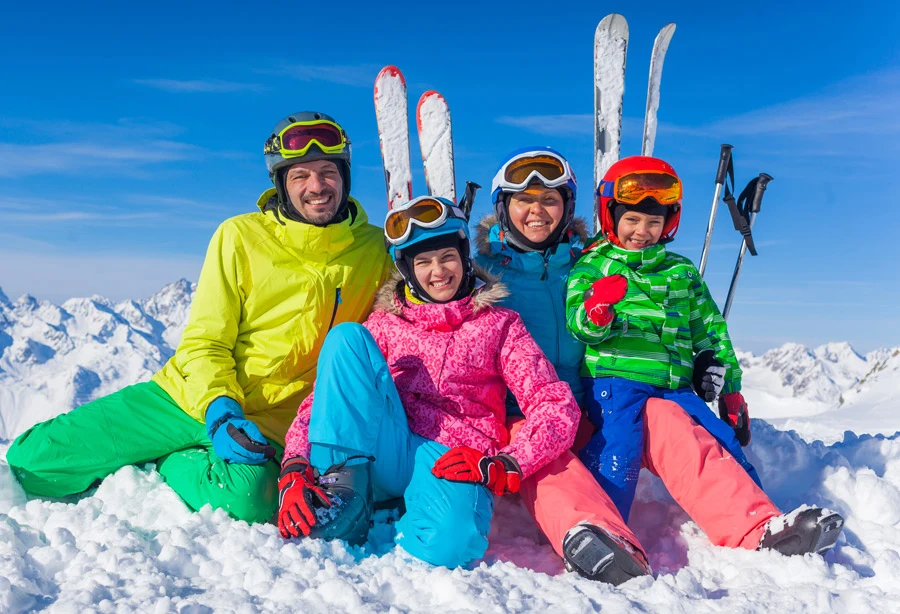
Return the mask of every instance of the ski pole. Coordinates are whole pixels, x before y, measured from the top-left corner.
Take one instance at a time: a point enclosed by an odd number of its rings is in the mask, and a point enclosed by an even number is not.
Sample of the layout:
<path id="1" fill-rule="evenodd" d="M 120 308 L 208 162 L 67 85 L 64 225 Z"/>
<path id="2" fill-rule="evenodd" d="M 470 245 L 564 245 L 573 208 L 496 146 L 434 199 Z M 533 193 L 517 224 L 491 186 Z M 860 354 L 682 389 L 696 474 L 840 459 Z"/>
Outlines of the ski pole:
<path id="1" fill-rule="evenodd" d="M 466 185 L 463 197 L 458 205 L 468 219 L 474 204 L 476 191 L 482 187 L 478 184 L 471 181 L 466 181 Z"/>
<path id="2" fill-rule="evenodd" d="M 721 144 L 720 155 L 718 167 L 716 175 L 714 196 L 709 220 L 699 266 L 699 272 L 701 276 L 704 274 L 708 255 L 708 251 L 716 218 L 717 210 L 722 188 L 725 182 L 727 172 L 731 169 L 733 182 L 732 146 L 728 144 Z"/>
<path id="3" fill-rule="evenodd" d="M 747 237 L 745 237 L 742 242 L 739 254 L 733 274 L 727 296 L 723 313 L 723 318 L 727 320 L 728 315 L 730 311 L 742 265 L 748 247 Z M 763 196 L 767 185 L 773 178 L 769 175 L 765 173 L 760 173 L 756 183 L 755 190 L 749 212 L 749 229 L 752 230 L 755 219 L 760 209 Z"/>

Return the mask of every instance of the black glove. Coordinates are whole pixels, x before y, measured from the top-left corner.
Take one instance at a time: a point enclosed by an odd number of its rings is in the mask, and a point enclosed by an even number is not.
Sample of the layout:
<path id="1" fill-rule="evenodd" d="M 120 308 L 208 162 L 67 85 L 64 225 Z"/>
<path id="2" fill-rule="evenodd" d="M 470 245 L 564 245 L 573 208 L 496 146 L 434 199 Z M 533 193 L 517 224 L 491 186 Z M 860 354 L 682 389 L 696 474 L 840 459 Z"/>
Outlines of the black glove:
<path id="1" fill-rule="evenodd" d="M 724 382 L 725 367 L 715 356 L 715 352 L 711 349 L 705 349 L 695 356 L 692 380 L 694 390 L 704 401 L 709 402 L 713 401 L 722 389 Z"/>

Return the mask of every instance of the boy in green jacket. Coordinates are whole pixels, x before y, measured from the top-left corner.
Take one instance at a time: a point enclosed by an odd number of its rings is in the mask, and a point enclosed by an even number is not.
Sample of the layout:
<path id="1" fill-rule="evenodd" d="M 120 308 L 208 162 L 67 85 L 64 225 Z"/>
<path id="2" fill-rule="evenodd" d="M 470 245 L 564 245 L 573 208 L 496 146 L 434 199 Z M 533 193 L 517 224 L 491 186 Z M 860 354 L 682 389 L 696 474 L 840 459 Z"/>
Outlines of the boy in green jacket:
<path id="1" fill-rule="evenodd" d="M 566 300 L 567 329 L 587 346 L 583 367 L 588 415 L 598 431 L 578 454 L 616 504 L 624 519 L 628 519 L 640 470 L 644 441 L 642 413 L 648 397 L 663 398 L 677 403 L 720 442 L 759 485 L 758 475 L 741 450 L 751 440 L 746 403 L 741 394 L 741 371 L 721 315 L 696 267 L 686 258 L 667 251 L 664 245 L 673 239 L 680 221 L 682 185 L 674 169 L 666 161 L 635 155 L 611 166 L 598 187 L 597 202 L 602 237 L 585 251 L 569 275 Z M 705 404 L 719 396 L 720 420 Z"/>

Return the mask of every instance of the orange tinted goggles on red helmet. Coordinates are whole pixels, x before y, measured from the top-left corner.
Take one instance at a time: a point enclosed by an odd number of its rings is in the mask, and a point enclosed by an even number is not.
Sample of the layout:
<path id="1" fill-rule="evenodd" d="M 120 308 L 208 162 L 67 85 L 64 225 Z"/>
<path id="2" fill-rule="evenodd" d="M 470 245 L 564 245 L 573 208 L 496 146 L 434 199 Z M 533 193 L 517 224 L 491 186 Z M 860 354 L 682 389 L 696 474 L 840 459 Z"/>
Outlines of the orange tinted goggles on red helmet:
<path id="1" fill-rule="evenodd" d="M 647 198 L 652 198 L 661 204 L 666 205 L 680 203 L 682 199 L 682 186 L 680 180 L 670 173 L 650 171 L 642 171 L 627 174 L 617 178 L 615 182 L 602 182 L 599 190 L 600 196 L 608 197 L 619 203 L 635 205 Z"/>

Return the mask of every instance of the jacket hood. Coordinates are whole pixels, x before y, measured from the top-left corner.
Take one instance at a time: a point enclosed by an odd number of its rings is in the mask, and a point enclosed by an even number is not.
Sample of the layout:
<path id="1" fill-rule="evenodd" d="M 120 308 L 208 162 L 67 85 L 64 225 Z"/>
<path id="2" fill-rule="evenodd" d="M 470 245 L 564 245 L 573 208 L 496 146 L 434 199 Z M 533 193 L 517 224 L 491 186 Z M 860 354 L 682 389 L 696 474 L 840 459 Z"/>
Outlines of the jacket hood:
<path id="1" fill-rule="evenodd" d="M 491 229 L 499 223 L 495 215 L 486 215 L 478 224 L 476 228 L 476 235 L 474 240 L 476 253 L 486 256 L 492 255 L 490 236 Z M 586 244 L 590 236 L 587 230 L 587 223 L 581 218 L 576 216 L 572 221 L 570 230 L 572 237 L 582 244 Z"/>
<path id="2" fill-rule="evenodd" d="M 478 265 L 473 262 L 476 281 L 476 288 L 472 296 L 448 303 L 435 305 L 449 305 L 471 300 L 473 313 L 490 306 L 497 304 L 509 295 L 507 287 L 494 276 Z M 395 267 L 390 278 L 382 284 L 377 293 L 373 306 L 373 311 L 382 311 L 398 315 L 402 314 L 404 303 L 403 299 L 405 283 L 402 277 Z"/>

